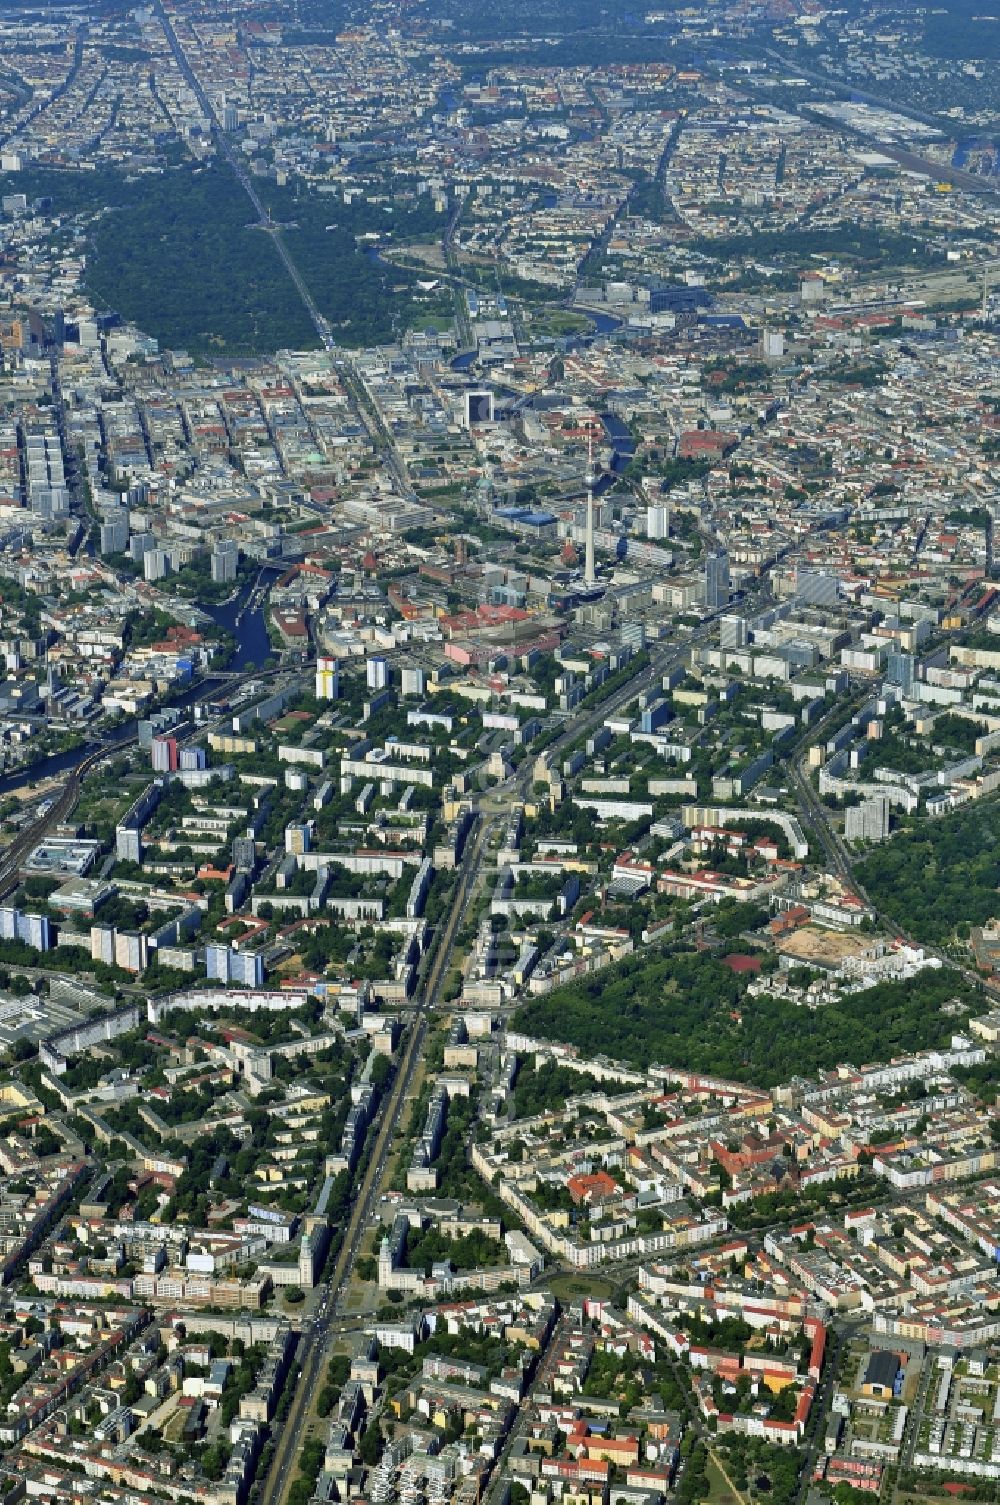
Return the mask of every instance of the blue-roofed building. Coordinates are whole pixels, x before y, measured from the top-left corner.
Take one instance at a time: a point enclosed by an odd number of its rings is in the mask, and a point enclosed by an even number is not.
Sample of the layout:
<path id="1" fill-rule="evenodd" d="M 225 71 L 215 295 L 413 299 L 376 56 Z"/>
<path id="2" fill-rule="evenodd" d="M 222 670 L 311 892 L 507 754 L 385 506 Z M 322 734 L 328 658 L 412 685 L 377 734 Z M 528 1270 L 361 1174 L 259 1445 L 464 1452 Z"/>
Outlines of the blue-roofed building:
<path id="1" fill-rule="evenodd" d="M 545 510 L 514 506 L 495 509 L 491 516 L 501 524 L 522 535 L 540 537 L 555 534 L 557 522 L 555 514 Z"/>

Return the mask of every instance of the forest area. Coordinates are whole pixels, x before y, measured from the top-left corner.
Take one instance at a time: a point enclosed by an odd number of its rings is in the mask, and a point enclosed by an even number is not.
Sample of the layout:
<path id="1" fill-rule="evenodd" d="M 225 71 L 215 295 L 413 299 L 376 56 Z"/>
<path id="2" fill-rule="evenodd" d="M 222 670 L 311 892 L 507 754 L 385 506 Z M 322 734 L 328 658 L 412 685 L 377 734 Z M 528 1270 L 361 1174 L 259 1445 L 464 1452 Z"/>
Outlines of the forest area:
<path id="1" fill-rule="evenodd" d="M 911 829 L 901 831 L 859 864 L 856 875 L 874 904 L 919 942 L 941 946 L 954 938 L 967 939 L 972 926 L 980 927 L 1000 913 L 1000 804 L 979 802 L 936 820 L 924 820 Z"/>
<path id="2" fill-rule="evenodd" d="M 319 339 L 280 257 L 271 232 L 258 224 L 250 199 L 225 164 L 189 165 L 132 178 L 107 170 L 84 173 L 50 169 L 0 176 L 0 192 L 17 191 L 52 201 L 49 212 L 85 227 L 87 244 L 86 290 L 98 311 L 116 311 L 167 346 L 197 355 L 266 354 L 281 348 L 315 348 Z M 394 333 L 439 311 L 440 302 L 417 289 L 417 273 L 385 263 L 376 255 L 377 245 L 396 245 L 437 235 L 442 219 L 426 195 L 398 200 L 388 192 L 347 204 L 301 185 L 294 189 L 261 177 L 257 189 L 319 307 L 343 345 L 359 346 L 392 340 Z"/>
<path id="3" fill-rule="evenodd" d="M 768 1088 L 797 1075 L 817 1075 L 845 1062 L 859 1066 L 942 1045 L 956 1028 L 956 1019 L 942 1008 L 957 999 L 971 1005 L 975 993 L 957 972 L 947 969 L 923 972 L 909 982 L 885 982 L 813 1011 L 773 997 L 747 998 L 745 981 L 716 958 L 692 951 L 642 949 L 615 966 L 531 1000 L 518 1011 L 513 1026 L 533 1036 L 573 1044 L 589 1055 L 601 1053 L 643 1068 L 653 1064 L 706 1072 Z"/>

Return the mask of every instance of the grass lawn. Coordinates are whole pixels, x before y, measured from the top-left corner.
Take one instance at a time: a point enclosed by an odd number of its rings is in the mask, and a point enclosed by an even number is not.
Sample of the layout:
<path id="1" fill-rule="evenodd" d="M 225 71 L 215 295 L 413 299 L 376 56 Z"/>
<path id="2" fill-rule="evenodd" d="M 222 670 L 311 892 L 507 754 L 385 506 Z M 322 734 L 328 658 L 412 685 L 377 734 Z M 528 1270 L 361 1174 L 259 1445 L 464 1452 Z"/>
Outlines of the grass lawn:
<path id="1" fill-rule="evenodd" d="M 589 331 L 593 326 L 585 316 L 567 310 L 554 308 L 531 310 L 530 331 L 532 335 L 570 336 Z"/>
<path id="2" fill-rule="evenodd" d="M 553 1293 L 563 1302 L 578 1300 L 586 1298 L 601 1299 L 609 1299 L 613 1292 L 613 1287 L 610 1282 L 586 1275 L 560 1274 L 553 1277 L 550 1283 Z"/>
<path id="3" fill-rule="evenodd" d="M 961 1499 L 961 1496 L 954 1496 L 944 1493 L 940 1486 L 928 1486 L 926 1490 L 916 1493 L 904 1490 L 900 1491 L 896 1498 L 896 1505 L 928 1505 L 929 1501 L 943 1501 Z M 970 1483 L 975 1481 L 969 1480 Z"/>
<path id="4" fill-rule="evenodd" d="M 710 1487 L 709 1493 L 705 1498 L 704 1505 L 739 1505 L 739 1498 L 727 1484 L 714 1458 L 710 1455 L 707 1461 L 706 1471 Z"/>

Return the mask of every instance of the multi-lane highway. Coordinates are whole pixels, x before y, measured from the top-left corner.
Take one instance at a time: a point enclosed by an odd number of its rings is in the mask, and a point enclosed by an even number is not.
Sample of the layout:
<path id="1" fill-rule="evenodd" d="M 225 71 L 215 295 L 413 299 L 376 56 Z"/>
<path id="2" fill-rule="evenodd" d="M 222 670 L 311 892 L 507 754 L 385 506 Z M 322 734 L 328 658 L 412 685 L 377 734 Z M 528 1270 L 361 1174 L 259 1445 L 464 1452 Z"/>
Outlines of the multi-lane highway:
<path id="1" fill-rule="evenodd" d="M 412 500 L 416 496 L 405 465 L 392 435 L 368 397 L 361 376 L 353 359 L 345 351 L 338 351 L 334 365 L 352 401 L 376 453 L 390 471 L 401 494 Z M 327 335 L 326 344 L 331 351 L 335 348 L 332 339 Z"/>
<path id="2" fill-rule="evenodd" d="M 245 166 L 239 159 L 218 120 L 214 106 L 206 93 L 162 4 L 157 0 L 155 11 L 179 69 L 205 115 L 211 123 L 219 146 L 227 163 L 249 198 L 257 214 L 259 228 L 271 236 L 280 257 L 323 344 L 330 345 L 330 331 L 292 257 L 278 227 L 274 225 Z"/>
<path id="3" fill-rule="evenodd" d="M 247 169 L 222 129 L 213 104 L 205 91 L 176 31 L 160 0 L 156 0 L 155 10 L 180 71 L 212 126 L 215 137 L 226 162 L 248 197 L 257 215 L 257 228 L 270 237 L 325 350 L 331 353 L 336 347 L 329 323 L 320 310 L 288 247 L 279 225 L 274 224 Z M 360 380 L 352 364 L 342 361 L 341 368 L 348 376 L 347 384 L 360 417 L 376 450 L 386 463 L 404 496 L 413 497 L 413 489 L 404 464 L 391 435 L 375 414 L 370 414 L 364 401 L 359 396 Z"/>
<path id="4" fill-rule="evenodd" d="M 382 1184 L 392 1140 L 421 1051 L 427 1025 L 427 1012 L 437 1003 L 458 934 L 486 852 L 494 821 L 481 819 L 468 840 L 460 867 L 456 891 L 421 989 L 399 1065 L 380 1115 L 334 1268 L 313 1322 L 307 1326 L 300 1344 L 300 1373 L 289 1412 L 277 1437 L 275 1455 L 262 1495 L 263 1505 L 279 1505 L 289 1485 L 308 1422 L 313 1398 L 340 1333 L 330 1328 L 340 1300 L 350 1281 L 354 1263 Z"/>
<path id="5" fill-rule="evenodd" d="M 481 812 L 462 857 L 455 892 L 419 992 L 399 1066 L 380 1114 L 334 1268 L 315 1317 L 303 1333 L 300 1350 L 300 1374 L 288 1415 L 277 1438 L 274 1460 L 262 1493 L 262 1505 L 280 1505 L 290 1482 L 309 1419 L 313 1399 L 339 1335 L 338 1306 L 350 1282 L 354 1263 L 380 1194 L 393 1136 L 418 1062 L 426 1032 L 429 1011 L 436 1007 L 468 907 L 489 853 L 490 837 L 502 817 Z M 707 622 L 692 636 L 654 650 L 649 664 L 607 697 L 569 716 L 562 731 L 546 750 L 553 757 L 600 725 L 604 718 L 653 685 L 712 628 Z M 512 778 L 492 792 L 490 807 L 503 809 L 528 792 L 533 776 L 533 758 L 528 757 Z"/>

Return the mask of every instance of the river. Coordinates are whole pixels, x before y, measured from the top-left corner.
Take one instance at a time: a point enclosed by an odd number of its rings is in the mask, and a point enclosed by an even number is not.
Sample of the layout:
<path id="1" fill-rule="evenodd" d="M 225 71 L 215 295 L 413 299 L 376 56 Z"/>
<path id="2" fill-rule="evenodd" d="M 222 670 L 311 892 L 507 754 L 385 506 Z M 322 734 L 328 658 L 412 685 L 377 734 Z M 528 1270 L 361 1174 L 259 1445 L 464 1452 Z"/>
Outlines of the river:
<path id="1" fill-rule="evenodd" d="M 205 605 L 201 609 L 236 639 L 236 645 L 228 666 L 229 670 L 248 671 L 263 664 L 272 652 L 263 604 L 246 612 L 238 625 L 236 619 L 260 578 L 277 577 L 278 571 L 269 565 L 241 590 L 233 601 L 220 605 Z M 46 778 L 51 778 L 75 768 L 86 755 L 102 744 L 110 747 L 130 740 L 137 735 L 138 718 L 131 718 L 107 732 L 103 738 L 91 740 L 77 748 L 43 758 L 25 768 L 0 776 L 0 796 Z M 228 682 L 210 674 L 183 690 L 167 697 L 163 704 L 183 708 L 203 699 L 211 699 L 219 687 Z"/>
<path id="2" fill-rule="evenodd" d="M 573 305 L 573 311 L 585 317 L 593 326 L 593 330 L 565 338 L 559 342 L 559 354 L 566 354 L 582 348 L 593 342 L 598 337 L 612 333 L 622 326 L 622 319 L 606 313 Z M 477 350 L 464 351 L 450 361 L 451 369 L 458 371 L 468 371 L 476 358 Z"/>
<path id="3" fill-rule="evenodd" d="M 236 622 L 246 601 L 257 585 L 272 582 L 281 572 L 273 566 L 264 566 L 251 582 L 242 589 L 233 601 L 217 606 L 205 605 L 200 608 L 214 620 L 219 627 L 231 633 L 236 640 L 234 652 L 227 667 L 231 670 L 241 670 L 261 665 L 272 651 L 267 629 L 264 605 L 260 605 L 244 613 L 241 621 Z"/>
<path id="4" fill-rule="evenodd" d="M 594 324 L 594 336 L 609 334 L 621 327 L 622 319 L 609 314 L 574 305 L 573 311 L 582 315 Z M 580 336 L 581 339 L 593 338 L 593 336 Z"/>
<path id="5" fill-rule="evenodd" d="M 613 447 L 613 453 L 609 469 L 599 480 L 594 492 L 599 494 L 607 490 L 626 469 L 635 452 L 635 441 L 629 428 L 617 415 L 610 412 L 602 412 L 600 417 L 607 436 Z"/>

